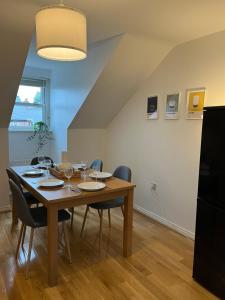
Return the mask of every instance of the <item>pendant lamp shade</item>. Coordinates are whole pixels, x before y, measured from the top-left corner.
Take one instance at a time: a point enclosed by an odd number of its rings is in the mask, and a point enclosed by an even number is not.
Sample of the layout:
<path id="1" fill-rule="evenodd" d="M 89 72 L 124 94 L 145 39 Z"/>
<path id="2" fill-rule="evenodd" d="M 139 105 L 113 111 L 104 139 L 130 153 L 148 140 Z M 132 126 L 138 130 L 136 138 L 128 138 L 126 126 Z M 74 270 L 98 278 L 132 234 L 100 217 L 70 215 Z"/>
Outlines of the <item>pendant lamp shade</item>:
<path id="1" fill-rule="evenodd" d="M 87 44 L 86 21 L 86 17 L 82 13 L 71 8 L 61 5 L 57 6 L 52 6 L 43 8 L 37 12 L 36 17 L 36 46 L 37 54 L 42 57 L 48 59 L 55 60 L 68 61 L 81 60 L 87 57 Z"/>

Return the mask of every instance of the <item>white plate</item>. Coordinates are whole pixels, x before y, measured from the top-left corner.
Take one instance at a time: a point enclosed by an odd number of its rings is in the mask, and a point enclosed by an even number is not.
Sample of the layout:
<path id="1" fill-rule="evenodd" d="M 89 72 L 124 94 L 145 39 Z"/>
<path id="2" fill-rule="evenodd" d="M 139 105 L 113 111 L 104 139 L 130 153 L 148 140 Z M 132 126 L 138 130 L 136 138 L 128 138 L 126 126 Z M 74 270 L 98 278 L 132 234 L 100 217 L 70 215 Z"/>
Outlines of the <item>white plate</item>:
<path id="1" fill-rule="evenodd" d="M 87 191 L 97 191 L 102 189 L 105 188 L 106 185 L 104 183 L 100 182 L 83 182 L 79 184 L 78 183 L 77 187 L 82 190 Z"/>
<path id="2" fill-rule="evenodd" d="M 64 185 L 64 181 L 62 180 L 57 179 L 53 178 L 51 178 L 49 179 L 40 180 L 38 183 L 38 185 L 41 187 L 50 188 L 59 187 L 63 185 Z"/>
<path id="3" fill-rule="evenodd" d="M 89 177 L 93 178 L 102 179 L 106 179 L 112 177 L 112 174 L 107 172 L 98 172 L 97 174 L 93 173 L 91 173 L 90 172 Z"/>
<path id="4" fill-rule="evenodd" d="M 44 173 L 44 171 L 39 169 L 31 169 L 33 170 L 29 170 L 25 171 L 23 175 L 26 176 L 33 176 L 31 177 L 36 176 L 42 176 Z"/>

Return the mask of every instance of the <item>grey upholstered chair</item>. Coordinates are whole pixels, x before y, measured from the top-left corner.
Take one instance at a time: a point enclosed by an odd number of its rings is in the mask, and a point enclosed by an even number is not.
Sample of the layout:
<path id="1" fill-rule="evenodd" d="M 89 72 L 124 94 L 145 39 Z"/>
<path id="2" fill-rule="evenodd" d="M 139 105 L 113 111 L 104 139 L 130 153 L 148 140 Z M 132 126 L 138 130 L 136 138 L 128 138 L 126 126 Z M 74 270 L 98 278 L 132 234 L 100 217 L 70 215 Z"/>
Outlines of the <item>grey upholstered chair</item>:
<path id="1" fill-rule="evenodd" d="M 33 241 L 34 229 L 47 226 L 47 210 L 44 206 L 32 208 L 29 208 L 26 201 L 24 196 L 19 187 L 15 184 L 13 180 L 9 179 L 9 183 L 12 194 L 12 197 L 16 211 L 18 217 L 22 223 L 17 246 L 16 253 L 16 257 L 17 259 L 20 247 L 23 243 L 25 235 L 26 227 L 31 227 L 31 231 L 30 236 L 28 253 L 26 269 L 26 278 L 28 278 L 29 265 L 30 261 L 31 251 Z M 69 260 L 71 263 L 71 255 L 70 250 L 69 239 L 67 229 L 65 222 L 70 219 L 70 214 L 65 210 L 58 210 L 58 222 L 62 222 L 63 230 L 65 238 L 66 247 L 68 252 Z"/>
<path id="2" fill-rule="evenodd" d="M 103 161 L 98 159 L 97 159 L 93 161 L 90 166 L 90 169 L 94 169 L 98 171 L 102 172 L 103 166 Z M 74 213 L 74 207 L 72 207 L 71 209 L 70 207 L 71 217 L 71 229 L 73 225 Z"/>
<path id="3" fill-rule="evenodd" d="M 24 192 L 22 188 L 22 183 L 19 177 L 12 168 L 6 168 L 7 176 L 8 174 L 8 179 L 11 179 L 18 187 L 23 194 L 25 198 L 28 205 L 30 206 L 34 204 L 36 204 L 38 206 L 40 202 L 30 193 L 28 192 Z M 11 230 L 12 230 L 14 225 L 15 225 L 16 216 L 12 215 L 12 225 Z M 12 214 L 16 213 L 15 212 L 14 208 L 13 210 L 12 208 Z"/>
<path id="4" fill-rule="evenodd" d="M 98 171 L 102 172 L 103 167 L 103 163 L 102 160 L 97 159 L 93 161 L 90 166 L 90 169 L 94 169 Z"/>
<path id="5" fill-rule="evenodd" d="M 34 157 L 31 161 L 31 165 L 36 165 L 40 162 L 38 162 L 38 157 Z M 53 167 L 54 164 L 54 161 L 49 157 L 48 156 L 44 156 L 45 159 L 47 160 L 47 159 L 51 161 Z"/>
<path id="6" fill-rule="evenodd" d="M 108 210 L 109 225 L 111 228 L 111 222 L 110 209 L 113 208 L 117 207 L 121 207 L 122 212 L 124 216 L 124 212 L 123 208 L 124 204 L 124 197 L 118 197 L 118 198 L 110 200 L 103 202 L 93 203 L 89 205 L 87 205 L 85 213 L 81 231 L 81 237 L 82 237 L 85 225 L 88 212 L 89 208 L 90 207 L 97 210 L 100 218 L 99 242 L 99 250 L 101 246 L 102 232 L 103 210 Z M 113 174 L 113 176 L 123 180 L 129 181 L 130 183 L 131 179 L 131 169 L 125 166 L 120 166 L 118 167 L 117 167 Z"/>

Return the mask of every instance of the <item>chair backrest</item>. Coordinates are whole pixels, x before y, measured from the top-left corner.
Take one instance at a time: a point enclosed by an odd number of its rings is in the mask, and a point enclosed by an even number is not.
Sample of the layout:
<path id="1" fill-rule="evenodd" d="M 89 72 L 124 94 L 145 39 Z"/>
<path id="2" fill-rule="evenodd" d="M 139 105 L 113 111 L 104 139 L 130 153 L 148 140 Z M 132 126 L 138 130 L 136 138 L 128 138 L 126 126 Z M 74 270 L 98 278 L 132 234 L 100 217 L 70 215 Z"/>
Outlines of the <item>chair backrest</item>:
<path id="1" fill-rule="evenodd" d="M 123 180 L 125 180 L 129 182 L 131 181 L 131 171 L 129 167 L 125 166 L 120 166 L 118 167 L 117 167 L 113 173 L 113 176 Z"/>
<path id="2" fill-rule="evenodd" d="M 103 166 L 103 164 L 102 160 L 97 159 L 93 161 L 90 166 L 91 169 L 95 168 L 95 170 L 102 172 Z"/>
<path id="3" fill-rule="evenodd" d="M 21 192 L 23 192 L 21 184 L 21 181 L 19 177 L 12 168 L 6 168 L 7 176 L 8 174 L 8 179 L 10 179 L 17 185 Z"/>
<path id="4" fill-rule="evenodd" d="M 17 217 L 21 220 L 24 225 L 32 227 L 35 227 L 35 223 L 30 212 L 30 210 L 28 206 L 25 198 L 22 192 L 15 182 L 11 179 L 9 179 L 9 183 L 12 194 L 12 196 L 13 206 L 14 206 Z"/>
<path id="5" fill-rule="evenodd" d="M 31 165 L 36 165 L 40 162 L 38 162 L 38 157 L 34 157 L 31 161 Z M 51 160 L 52 165 L 53 167 L 54 162 L 50 157 L 46 156 L 44 156 L 45 159 L 48 160 L 46 159 Z"/>

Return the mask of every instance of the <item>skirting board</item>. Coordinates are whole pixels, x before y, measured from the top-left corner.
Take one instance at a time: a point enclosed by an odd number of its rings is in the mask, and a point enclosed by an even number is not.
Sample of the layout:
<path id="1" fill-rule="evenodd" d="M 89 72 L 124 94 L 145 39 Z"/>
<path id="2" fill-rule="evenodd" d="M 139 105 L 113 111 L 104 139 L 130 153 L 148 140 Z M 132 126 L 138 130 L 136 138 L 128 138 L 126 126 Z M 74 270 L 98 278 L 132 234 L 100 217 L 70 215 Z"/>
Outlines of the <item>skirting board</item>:
<path id="1" fill-rule="evenodd" d="M 7 206 L 0 207 L 0 213 L 5 212 L 11 211 L 11 206 L 9 205 L 5 205 Z"/>
<path id="2" fill-rule="evenodd" d="M 194 240 L 195 235 L 193 232 L 189 231 L 184 228 L 183 228 L 172 222 L 163 218 L 156 214 L 143 208 L 138 205 L 135 204 L 134 207 L 135 210 L 144 215 L 151 218 L 168 227 L 185 236 Z"/>

